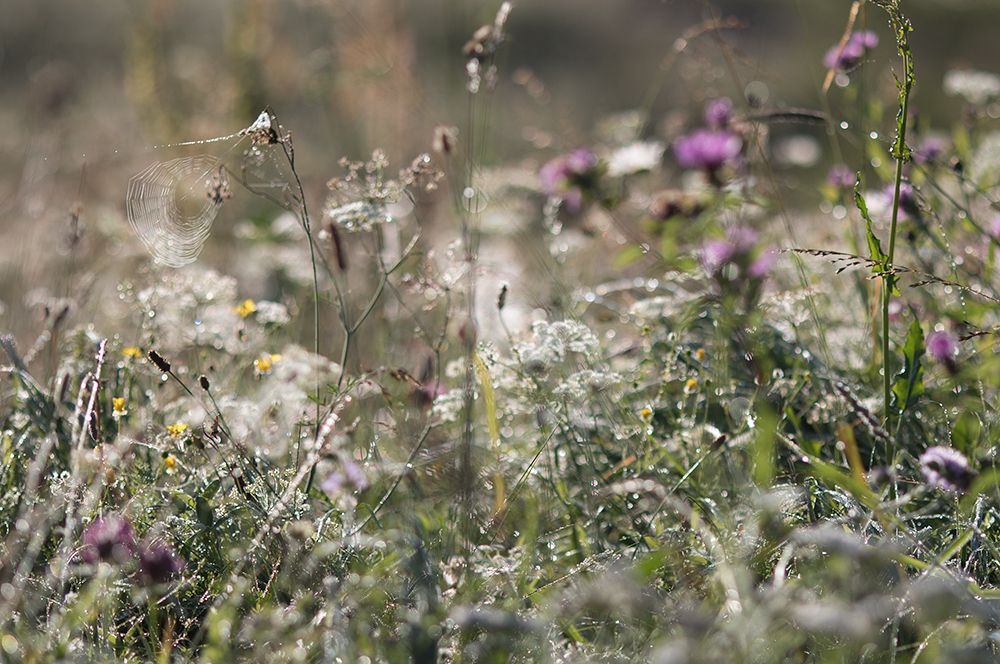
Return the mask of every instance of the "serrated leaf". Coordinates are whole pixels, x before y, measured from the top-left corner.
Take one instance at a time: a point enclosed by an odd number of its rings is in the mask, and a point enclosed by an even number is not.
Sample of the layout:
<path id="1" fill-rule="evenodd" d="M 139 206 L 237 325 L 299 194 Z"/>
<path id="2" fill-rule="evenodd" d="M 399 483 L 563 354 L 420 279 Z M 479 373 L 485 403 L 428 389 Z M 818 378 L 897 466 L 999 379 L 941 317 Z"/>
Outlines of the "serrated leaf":
<path id="1" fill-rule="evenodd" d="M 904 359 L 904 365 L 902 371 L 898 374 L 893 389 L 896 410 L 902 412 L 915 403 L 918 397 L 924 393 L 924 385 L 922 380 L 923 370 L 921 359 L 926 352 L 923 332 L 918 320 L 914 317 L 903 349 Z"/>
<path id="2" fill-rule="evenodd" d="M 899 295 L 900 293 L 896 285 L 897 277 L 886 270 L 889 260 L 888 255 L 883 252 L 879 239 L 875 234 L 872 227 L 872 220 L 863 196 L 860 191 L 860 175 L 855 186 L 855 204 L 866 223 L 867 240 L 871 259 L 876 262 L 872 268 L 875 275 L 882 276 L 893 295 Z"/>

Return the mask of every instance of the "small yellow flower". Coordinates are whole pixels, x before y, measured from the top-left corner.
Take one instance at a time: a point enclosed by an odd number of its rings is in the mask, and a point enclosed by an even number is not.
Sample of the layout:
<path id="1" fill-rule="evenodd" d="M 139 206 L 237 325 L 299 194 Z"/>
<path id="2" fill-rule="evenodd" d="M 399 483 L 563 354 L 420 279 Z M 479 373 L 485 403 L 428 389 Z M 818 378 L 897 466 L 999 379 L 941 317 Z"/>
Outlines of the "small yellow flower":
<path id="1" fill-rule="evenodd" d="M 241 318 L 245 318 L 249 315 L 257 310 L 255 302 L 251 299 L 247 299 L 241 304 L 233 309 L 234 313 L 238 314 Z"/>
<path id="2" fill-rule="evenodd" d="M 699 362 L 704 362 L 706 358 L 706 352 L 704 348 L 698 348 L 695 354 L 696 358 Z"/>
<path id="3" fill-rule="evenodd" d="M 254 369 L 255 375 L 259 376 L 270 372 L 274 364 L 281 360 L 281 354 L 272 354 L 270 355 L 262 355 L 254 360 Z"/>
<path id="4" fill-rule="evenodd" d="M 648 422 L 652 418 L 653 410 L 649 406 L 645 406 L 640 412 L 641 419 Z"/>
<path id="5" fill-rule="evenodd" d="M 181 423 L 176 424 L 167 426 L 167 429 L 171 436 L 175 438 L 180 436 L 188 429 L 188 425 Z"/>
<path id="6" fill-rule="evenodd" d="M 172 455 L 167 455 L 163 460 L 165 469 L 168 474 L 172 474 L 176 471 L 178 464 L 177 459 Z"/>
<path id="7" fill-rule="evenodd" d="M 142 357 L 142 352 L 140 348 L 136 347 L 125 347 L 121 349 L 121 354 L 126 357 L 137 358 Z"/>
<path id="8" fill-rule="evenodd" d="M 693 378 L 688 378 L 685 384 L 685 391 L 689 393 L 694 391 L 698 385 L 698 381 Z"/>
<path id="9" fill-rule="evenodd" d="M 113 411 L 112 416 L 116 421 L 126 414 L 125 405 L 125 398 L 112 398 Z"/>

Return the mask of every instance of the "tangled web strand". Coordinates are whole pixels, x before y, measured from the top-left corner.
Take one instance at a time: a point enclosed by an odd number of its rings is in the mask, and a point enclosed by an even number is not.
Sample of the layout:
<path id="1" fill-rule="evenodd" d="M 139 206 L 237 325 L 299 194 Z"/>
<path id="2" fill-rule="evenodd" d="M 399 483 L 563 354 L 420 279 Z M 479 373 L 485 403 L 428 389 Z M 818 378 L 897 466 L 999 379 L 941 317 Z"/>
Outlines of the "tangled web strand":
<path id="1" fill-rule="evenodd" d="M 208 236 L 211 225 L 222 202 L 230 196 L 224 170 L 220 168 L 218 160 L 205 154 L 156 163 L 131 178 L 128 188 L 126 206 L 129 222 L 156 261 L 171 267 L 181 267 L 195 260 Z"/>

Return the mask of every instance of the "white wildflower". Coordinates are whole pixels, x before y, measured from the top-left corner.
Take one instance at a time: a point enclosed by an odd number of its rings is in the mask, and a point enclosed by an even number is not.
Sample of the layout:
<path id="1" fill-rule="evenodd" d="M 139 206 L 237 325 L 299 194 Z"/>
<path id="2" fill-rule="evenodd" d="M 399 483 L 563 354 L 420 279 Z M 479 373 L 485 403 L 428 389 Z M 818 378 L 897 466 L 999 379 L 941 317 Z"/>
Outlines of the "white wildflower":
<path id="1" fill-rule="evenodd" d="M 971 103 L 979 105 L 983 104 L 992 98 L 1000 97 L 1000 77 L 993 73 L 970 70 L 950 70 L 945 75 L 943 83 L 944 92 L 951 96 L 961 96 Z"/>
<path id="2" fill-rule="evenodd" d="M 618 176 L 632 174 L 651 170 L 660 164 L 666 146 L 658 141 L 638 141 L 614 150 L 608 160 L 608 173 L 612 176 Z"/>
<path id="3" fill-rule="evenodd" d="M 286 324 L 290 321 L 290 316 L 286 307 L 280 303 L 269 301 L 260 301 L 256 303 L 256 310 L 255 315 L 257 322 L 263 325 L 273 325 L 278 326 Z"/>

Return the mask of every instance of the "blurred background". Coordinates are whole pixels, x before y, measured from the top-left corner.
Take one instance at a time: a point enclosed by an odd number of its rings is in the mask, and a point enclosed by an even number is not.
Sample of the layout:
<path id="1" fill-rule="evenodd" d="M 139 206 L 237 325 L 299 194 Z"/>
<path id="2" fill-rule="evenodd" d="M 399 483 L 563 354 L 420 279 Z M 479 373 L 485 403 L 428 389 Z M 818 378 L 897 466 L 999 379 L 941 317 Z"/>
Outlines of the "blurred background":
<path id="1" fill-rule="evenodd" d="M 298 168 L 314 211 L 321 207 L 340 158 L 366 159 L 377 146 L 386 149 L 396 169 L 430 148 L 434 126 L 455 125 L 465 132 L 468 103 L 463 45 L 477 27 L 491 22 L 500 2 L 449 0 L 0 0 L 0 305 L 0 330 L 29 340 L 37 334 L 53 297 L 69 297 L 99 309 L 102 295 L 121 280 L 135 275 L 149 258 L 125 221 L 124 200 L 129 178 L 163 156 L 162 145 L 229 135 L 249 125 L 268 104 L 293 136 Z M 526 0 L 516 4 L 508 24 L 509 41 L 501 57 L 487 159 L 494 163 L 520 164 L 527 173 L 561 151 L 609 138 L 606 128 L 632 109 L 648 108 L 649 122 L 640 135 L 667 141 L 682 127 L 698 123 L 704 100 L 723 94 L 738 99 L 752 82 L 766 108 L 821 108 L 822 56 L 844 34 L 850 0 L 760 0 L 704 2 L 692 0 Z M 941 93 L 942 76 L 949 69 L 1000 70 L 1000 4 L 994 0 L 907 0 L 918 83 L 914 100 L 923 126 L 947 128 L 961 119 L 962 101 Z M 202 259 L 220 272 L 240 274 L 240 255 L 226 250 L 242 217 L 278 216 L 281 211 L 244 199 L 242 205 L 222 209 Z M 866 75 L 871 98 L 892 100 L 893 42 L 884 11 L 867 4 L 856 25 L 876 30 L 882 37 Z M 792 181 L 807 203 L 831 162 L 823 127 L 792 129 L 814 136 L 818 152 L 796 162 L 800 170 Z M 697 30 L 707 19 L 739 19 L 722 31 Z M 827 97 L 833 110 L 852 101 L 836 84 Z"/>

